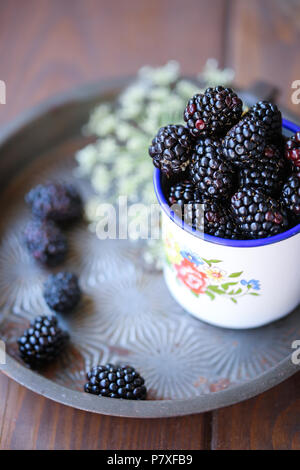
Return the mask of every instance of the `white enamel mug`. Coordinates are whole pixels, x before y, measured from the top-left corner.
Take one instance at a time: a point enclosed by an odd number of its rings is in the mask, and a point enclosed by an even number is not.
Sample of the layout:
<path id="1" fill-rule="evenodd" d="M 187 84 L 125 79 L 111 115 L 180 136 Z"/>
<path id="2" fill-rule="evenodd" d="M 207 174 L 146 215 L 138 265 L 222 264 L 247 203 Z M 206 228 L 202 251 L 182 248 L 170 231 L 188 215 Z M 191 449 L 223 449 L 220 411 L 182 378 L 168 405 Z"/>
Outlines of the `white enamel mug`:
<path id="1" fill-rule="evenodd" d="M 171 212 L 161 185 L 161 172 L 156 168 L 154 175 L 154 184 L 156 195 L 162 211 L 162 229 L 165 254 L 164 273 L 166 283 L 172 295 L 184 309 L 201 320 L 220 327 L 242 329 L 258 327 L 274 321 L 292 312 L 300 303 L 300 224 L 285 232 L 269 238 L 254 240 L 231 240 L 219 238 L 197 232 Z M 282 127 L 296 133 L 300 128 L 294 124 L 284 120 Z"/>

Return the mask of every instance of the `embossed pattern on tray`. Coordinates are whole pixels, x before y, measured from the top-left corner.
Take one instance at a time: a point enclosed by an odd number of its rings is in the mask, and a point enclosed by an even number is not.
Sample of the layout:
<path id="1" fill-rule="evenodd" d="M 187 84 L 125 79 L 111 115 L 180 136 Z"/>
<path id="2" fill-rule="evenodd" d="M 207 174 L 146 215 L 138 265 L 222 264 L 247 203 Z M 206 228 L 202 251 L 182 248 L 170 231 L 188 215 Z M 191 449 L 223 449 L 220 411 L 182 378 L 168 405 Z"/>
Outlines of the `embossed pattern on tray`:
<path id="1" fill-rule="evenodd" d="M 60 318 L 61 322 L 70 331 L 71 343 L 66 354 L 54 365 L 43 373 L 46 377 L 73 390 L 82 390 L 86 372 L 92 365 L 108 362 L 127 362 L 137 367 L 147 381 L 150 399 L 185 399 L 230 388 L 256 378 L 278 364 L 290 354 L 292 341 L 300 336 L 300 320 L 298 311 L 275 324 L 259 329 L 246 331 L 225 330 L 208 325 L 193 318 L 183 311 L 171 297 L 165 285 L 162 274 L 149 272 L 141 266 L 141 244 L 122 240 L 111 240 L 99 241 L 82 222 L 67 232 L 70 246 L 70 252 L 66 263 L 55 270 L 68 269 L 78 273 L 84 296 L 75 312 Z M 72 147 L 66 145 L 26 169 L 4 193 L 0 202 L 3 209 L 0 231 L 0 336 L 6 341 L 8 354 L 19 360 L 16 345 L 16 339 L 34 316 L 50 312 L 42 296 L 43 283 L 50 271 L 36 264 L 27 253 L 22 241 L 22 228 L 30 216 L 23 202 L 23 196 L 30 186 L 47 179 L 72 179 Z M 82 181 L 80 190 L 85 196 L 89 190 Z"/>

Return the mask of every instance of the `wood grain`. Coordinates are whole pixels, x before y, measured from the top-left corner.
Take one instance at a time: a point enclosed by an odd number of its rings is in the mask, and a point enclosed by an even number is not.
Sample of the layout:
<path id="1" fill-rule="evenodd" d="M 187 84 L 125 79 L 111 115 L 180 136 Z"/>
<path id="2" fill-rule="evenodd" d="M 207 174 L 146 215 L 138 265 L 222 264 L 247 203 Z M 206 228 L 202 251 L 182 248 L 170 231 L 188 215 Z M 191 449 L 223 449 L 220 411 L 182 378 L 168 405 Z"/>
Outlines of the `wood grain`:
<path id="1" fill-rule="evenodd" d="M 193 450 L 210 448 L 210 422 L 211 418 L 209 414 L 197 415 L 178 418 L 147 420 L 116 418 L 87 413 L 63 406 L 36 395 L 1 375 L 0 380 L 0 390 L 10 384 L 10 392 L 6 399 L 6 412 L 2 422 L 3 428 L 0 437 L 0 449 L 56 449 L 60 450 L 77 449 L 95 450 L 124 449 L 174 449 L 178 450 L 183 449 Z"/>
<path id="2" fill-rule="evenodd" d="M 8 401 L 7 399 L 8 397 L 8 393 L 9 387 L 11 382 L 5 377 L 0 372 L 0 449 L 1 447 L 1 437 L 3 434 L 3 429 L 6 417 L 6 413 Z"/>
<path id="3" fill-rule="evenodd" d="M 228 408 L 217 411 L 213 413 L 212 437 L 212 448 L 217 450 L 221 449 L 250 450 L 268 450 L 272 449 L 277 450 L 300 450 L 300 374 L 298 374 L 273 389 L 266 392 L 258 397 Z"/>
<path id="4" fill-rule="evenodd" d="M 182 0 L 132 0 L 128 1 L 116 0 L 107 1 L 103 0 L 28 0 L 24 2 L 12 0 L 1 6 L 0 27 L 0 42 L 6 46 L 0 49 L 1 78 L 7 83 L 7 105 L 0 115 L 0 123 L 15 116 L 19 112 L 53 95 L 85 82 L 106 77 L 134 74 L 144 64 L 157 65 L 162 64 L 171 59 L 178 59 L 185 72 L 193 74 L 200 71 L 209 56 L 222 60 L 222 35 L 225 3 L 221 0 L 186 0 L 183 8 Z M 205 38 L 200 34 L 205 30 Z"/>
<path id="5" fill-rule="evenodd" d="M 282 102 L 296 112 L 300 110 L 290 103 L 290 81 L 300 78 L 299 45 L 299 22 L 296 15 L 287 13 L 277 6 L 280 0 L 188 0 L 132 0 L 126 2 L 122 0 L 29 0 L 11 0 L 1 4 L 0 27 L 0 79 L 5 80 L 7 87 L 7 105 L 0 105 L 0 124 L 6 123 L 23 111 L 47 98 L 88 81 L 115 76 L 133 74 L 144 64 L 159 65 L 172 58 L 179 60 L 185 73 L 192 74 L 200 71 L 207 58 L 216 57 L 222 65 L 231 65 L 237 70 L 237 83 L 247 85 L 256 78 L 262 78 L 283 88 Z M 0 449 L 205 449 L 211 447 L 215 449 L 300 449 L 300 374 L 283 384 L 255 399 L 211 414 L 172 419 L 152 420 L 128 420 L 89 414 L 59 405 L 28 391 L 0 374 Z"/>
<path id="6" fill-rule="evenodd" d="M 292 91 L 291 87 L 292 81 L 300 79 L 300 62 L 299 58 L 300 30 L 300 5 L 290 0 L 280 1 L 282 0 L 231 0 L 227 14 L 228 18 L 225 59 L 225 63 L 235 68 L 237 82 L 242 86 L 247 86 L 255 80 L 260 79 L 278 86 L 281 91 L 279 102 L 295 113 L 300 115 L 300 105 L 293 104 L 291 100 Z"/>

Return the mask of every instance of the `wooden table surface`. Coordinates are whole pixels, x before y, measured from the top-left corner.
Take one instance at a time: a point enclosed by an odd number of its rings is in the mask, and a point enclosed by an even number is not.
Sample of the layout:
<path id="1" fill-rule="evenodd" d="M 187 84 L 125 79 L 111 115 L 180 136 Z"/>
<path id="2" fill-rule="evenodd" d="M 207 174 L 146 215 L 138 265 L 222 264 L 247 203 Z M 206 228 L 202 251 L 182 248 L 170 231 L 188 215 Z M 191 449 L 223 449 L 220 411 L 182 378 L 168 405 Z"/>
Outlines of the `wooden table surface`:
<path id="1" fill-rule="evenodd" d="M 300 78 L 299 44 L 300 40 L 299 9 L 292 0 L 209 0 L 150 0 L 34 0 L 2 0 L 0 20 L 0 79 L 5 80 L 7 87 L 7 105 L 0 105 L 0 124 L 4 125 L 23 111 L 56 94 L 81 84 L 106 77 L 133 74 L 144 64 L 162 64 L 171 58 L 179 60 L 185 74 L 199 72 L 209 56 L 217 58 L 222 66 L 233 66 L 237 72 L 236 80 L 239 85 L 247 85 L 259 77 L 282 88 L 281 103 L 299 114 L 299 105 L 291 104 L 291 82 Z M 90 414 L 59 405 L 26 390 L 0 374 L 0 449 L 252 449 L 300 449 L 300 373 L 258 397 L 234 406 L 210 413 L 179 418 L 147 420 L 120 419 Z"/>

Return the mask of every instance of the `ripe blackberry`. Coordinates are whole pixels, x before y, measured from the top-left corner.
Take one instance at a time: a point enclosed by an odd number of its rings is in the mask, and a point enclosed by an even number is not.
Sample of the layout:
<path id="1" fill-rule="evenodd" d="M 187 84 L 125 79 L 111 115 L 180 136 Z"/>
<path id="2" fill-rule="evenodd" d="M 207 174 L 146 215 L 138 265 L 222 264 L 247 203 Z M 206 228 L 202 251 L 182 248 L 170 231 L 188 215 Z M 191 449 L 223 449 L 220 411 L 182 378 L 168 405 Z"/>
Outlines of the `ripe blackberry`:
<path id="1" fill-rule="evenodd" d="M 201 232 L 221 238 L 232 239 L 239 239 L 239 231 L 237 226 L 231 216 L 228 210 L 217 201 L 203 198 L 190 203 L 186 206 L 185 221 L 195 229 Z"/>
<path id="2" fill-rule="evenodd" d="M 203 157 L 201 156 L 206 156 L 210 158 L 215 157 L 222 158 L 223 154 L 222 144 L 220 139 L 213 138 L 209 137 L 201 137 L 201 138 L 197 140 L 196 149 L 196 151 L 197 155 Z M 195 152 L 193 152 L 192 156 L 193 158 L 193 155 Z"/>
<path id="3" fill-rule="evenodd" d="M 259 189 L 251 188 L 243 188 L 233 195 L 231 201 L 232 213 L 242 233 L 248 237 L 254 239 L 270 237 L 279 233 L 287 229 L 288 225 L 287 212 L 282 208 L 280 203 L 268 196 Z"/>
<path id="4" fill-rule="evenodd" d="M 243 104 L 241 100 L 232 89 L 219 86 L 215 88 L 209 88 L 202 94 L 197 94 L 189 100 L 184 113 L 184 119 L 190 132 L 194 137 L 207 136 L 218 136 L 223 135 L 234 125 L 238 122 L 241 117 Z"/>
<path id="5" fill-rule="evenodd" d="M 259 101 L 252 107 L 251 107 L 247 113 L 247 116 L 256 121 L 261 121 L 266 131 L 266 139 L 271 140 L 282 132 L 282 117 L 281 113 L 276 105 L 266 101 Z"/>
<path id="6" fill-rule="evenodd" d="M 192 181 L 201 196 L 206 196 L 216 198 L 226 197 L 229 196 L 233 189 L 235 173 L 229 164 L 221 158 L 222 152 L 222 148 L 219 142 L 207 138 L 199 141 L 194 153 L 192 154 L 189 172 Z"/>
<path id="7" fill-rule="evenodd" d="M 297 132 L 294 136 L 288 139 L 285 146 L 285 156 L 288 160 L 292 162 L 294 168 L 300 168 L 300 132 Z"/>
<path id="8" fill-rule="evenodd" d="M 186 180 L 178 183 L 170 187 L 168 198 L 169 205 L 172 206 L 173 204 L 177 204 L 181 206 L 188 203 L 193 200 L 194 200 L 196 190 L 194 185 L 190 181 Z"/>
<path id="9" fill-rule="evenodd" d="M 260 122 L 252 120 L 249 118 L 245 118 L 230 130 L 226 135 L 223 141 L 223 154 L 226 159 L 237 167 L 246 167 L 253 162 L 261 158 L 264 153 L 265 145 L 266 147 L 265 131 Z"/>
<path id="10" fill-rule="evenodd" d="M 43 221 L 33 220 L 28 223 L 25 229 L 24 234 L 25 242 L 29 251 L 35 259 L 44 264 L 51 266 L 57 265 L 64 260 L 67 250 L 67 242 L 66 238 L 59 228 L 51 221 Z"/>
<path id="11" fill-rule="evenodd" d="M 47 280 L 44 287 L 44 297 L 46 302 L 51 309 L 60 312 L 67 312 L 72 310 L 78 303 L 80 299 L 81 295 L 81 291 L 79 285 L 77 276 L 75 274 L 68 272 L 59 272 L 59 273 L 50 275 Z"/>
<path id="12" fill-rule="evenodd" d="M 73 186 L 68 184 L 50 183 L 43 185 L 39 185 L 34 188 L 25 196 L 25 200 L 31 207 L 33 215 L 42 219 L 50 219 L 56 222 L 67 222 L 78 218 L 82 215 L 83 209 L 81 197 Z"/>
<path id="13" fill-rule="evenodd" d="M 285 161 L 282 159 L 264 157 L 259 160 L 250 164 L 247 168 L 241 169 L 239 176 L 240 187 L 250 187 L 262 189 L 266 194 L 271 195 L 279 192 L 282 186 L 285 167 Z"/>
<path id="14" fill-rule="evenodd" d="M 181 125 L 169 125 L 161 128 L 155 138 L 153 139 L 152 144 L 149 148 L 149 154 L 153 160 L 153 164 L 168 176 L 184 173 L 189 163 L 192 146 L 192 139 L 187 129 Z"/>
<path id="15" fill-rule="evenodd" d="M 290 176 L 284 185 L 282 192 L 282 201 L 286 209 L 290 212 L 295 216 L 298 217 L 300 216 L 300 172 L 291 176 Z"/>
<path id="16" fill-rule="evenodd" d="M 19 349 L 22 360 L 29 366 L 32 368 L 37 369 L 53 361 L 58 356 L 59 356 L 64 348 L 69 337 L 68 333 L 64 331 L 58 326 L 58 322 L 56 316 L 38 316 L 30 324 L 29 329 L 26 329 L 23 334 L 18 340 Z"/>
<path id="17" fill-rule="evenodd" d="M 135 400 L 145 400 L 147 395 L 147 390 L 144 384 L 144 380 L 134 368 L 126 365 L 124 366 L 116 366 L 108 364 L 104 366 L 101 365 L 94 367 L 91 370 L 87 375 L 88 382 L 85 385 L 84 390 L 85 392 L 101 396 L 115 398 L 121 398 Z"/>

